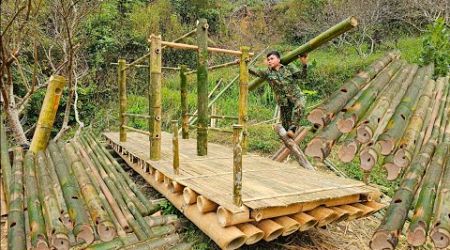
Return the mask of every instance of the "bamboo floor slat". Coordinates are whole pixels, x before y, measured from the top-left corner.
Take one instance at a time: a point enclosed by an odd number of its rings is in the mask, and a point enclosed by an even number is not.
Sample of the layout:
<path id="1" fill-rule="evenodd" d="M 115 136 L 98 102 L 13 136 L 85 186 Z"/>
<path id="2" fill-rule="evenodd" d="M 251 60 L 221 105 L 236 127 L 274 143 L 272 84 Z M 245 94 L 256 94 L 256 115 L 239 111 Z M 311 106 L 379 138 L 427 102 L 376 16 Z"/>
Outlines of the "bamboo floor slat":
<path id="1" fill-rule="evenodd" d="M 252 209 L 260 209 L 270 207 L 282 207 L 294 204 L 306 205 L 312 203 L 328 206 L 340 205 L 359 201 L 358 195 L 372 193 L 378 191 L 361 182 L 322 173 L 314 172 L 301 168 L 294 164 L 280 163 L 254 154 L 244 155 L 243 163 L 242 198 L 244 205 Z M 190 188 L 199 194 L 224 207 L 234 214 L 242 210 L 233 204 L 233 183 L 232 179 L 233 159 L 232 149 L 226 146 L 208 143 L 208 156 L 196 156 L 196 139 L 179 140 L 180 164 L 180 173 L 175 176 L 172 166 L 172 134 L 162 133 L 161 161 L 149 161 L 150 144 L 147 136 L 132 132 L 127 133 L 127 142 L 119 142 L 119 132 L 108 132 L 103 134 L 111 146 L 123 154 L 128 155 L 133 162 L 137 162 L 147 171 L 153 171 L 157 170 L 170 179 Z"/>

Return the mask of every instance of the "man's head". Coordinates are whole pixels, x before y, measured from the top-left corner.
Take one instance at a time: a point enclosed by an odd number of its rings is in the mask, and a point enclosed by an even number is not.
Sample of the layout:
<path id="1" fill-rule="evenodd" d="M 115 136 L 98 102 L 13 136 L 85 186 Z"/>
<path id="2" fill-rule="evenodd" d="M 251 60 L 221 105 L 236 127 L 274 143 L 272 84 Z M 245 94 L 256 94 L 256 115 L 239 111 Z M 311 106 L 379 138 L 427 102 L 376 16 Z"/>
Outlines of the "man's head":
<path id="1" fill-rule="evenodd" d="M 278 69 L 281 65 L 280 60 L 280 56 L 279 52 L 275 51 L 272 51 L 267 54 L 267 60 L 268 66 L 272 69 Z"/>

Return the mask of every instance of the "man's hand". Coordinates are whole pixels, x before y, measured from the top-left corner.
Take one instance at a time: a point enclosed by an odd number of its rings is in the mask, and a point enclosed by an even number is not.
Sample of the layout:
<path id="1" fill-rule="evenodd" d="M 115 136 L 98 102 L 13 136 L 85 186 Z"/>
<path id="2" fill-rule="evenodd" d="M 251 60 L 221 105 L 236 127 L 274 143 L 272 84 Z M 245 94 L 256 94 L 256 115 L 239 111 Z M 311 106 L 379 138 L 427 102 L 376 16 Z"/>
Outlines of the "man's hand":
<path id="1" fill-rule="evenodd" d="M 301 54 L 300 56 L 299 54 L 299 59 L 303 65 L 307 65 L 308 61 L 308 54 Z"/>

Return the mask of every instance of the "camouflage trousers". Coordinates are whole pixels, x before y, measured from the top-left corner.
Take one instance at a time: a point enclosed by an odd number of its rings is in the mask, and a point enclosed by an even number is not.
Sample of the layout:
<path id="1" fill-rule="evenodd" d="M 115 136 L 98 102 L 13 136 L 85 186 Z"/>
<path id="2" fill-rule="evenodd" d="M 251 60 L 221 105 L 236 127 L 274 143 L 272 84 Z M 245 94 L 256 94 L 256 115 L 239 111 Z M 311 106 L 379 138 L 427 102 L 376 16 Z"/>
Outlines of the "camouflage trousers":
<path id="1" fill-rule="evenodd" d="M 280 106 L 280 116 L 282 124 L 283 127 L 287 130 L 291 128 L 295 127 L 294 130 L 300 126 L 300 121 L 303 116 L 304 111 L 305 101 L 303 97 L 302 98 L 291 100 L 290 99 L 287 101 L 287 105 Z"/>

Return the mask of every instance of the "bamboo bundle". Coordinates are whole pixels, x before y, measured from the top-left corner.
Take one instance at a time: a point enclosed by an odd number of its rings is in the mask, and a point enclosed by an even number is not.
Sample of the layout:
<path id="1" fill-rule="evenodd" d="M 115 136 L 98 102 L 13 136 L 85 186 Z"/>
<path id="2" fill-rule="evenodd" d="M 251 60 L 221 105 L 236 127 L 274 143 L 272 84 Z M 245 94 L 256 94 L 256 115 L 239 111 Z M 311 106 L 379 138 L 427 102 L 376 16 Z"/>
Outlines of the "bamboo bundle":
<path id="1" fill-rule="evenodd" d="M 63 88 L 67 81 L 63 76 L 56 75 L 52 75 L 50 78 L 45 97 L 44 98 L 41 110 L 31 144 L 30 146 L 30 150 L 35 153 L 39 151 L 44 150 L 47 146 L 50 135 L 56 115 L 59 104 L 60 99 L 63 92 Z"/>
<path id="2" fill-rule="evenodd" d="M 331 223 L 339 218 L 337 213 L 331 209 L 329 208 L 321 207 L 319 207 L 307 212 L 309 215 L 314 217 L 318 222 L 317 226 L 320 227 Z"/>
<path id="3" fill-rule="evenodd" d="M 73 145 L 68 143 L 65 146 L 66 157 L 68 157 L 70 162 L 70 166 L 79 184 L 81 193 L 84 199 L 84 201 L 87 207 L 92 220 L 96 226 L 96 230 L 99 236 L 100 240 L 105 241 L 109 241 L 113 239 L 116 235 L 116 230 L 113 224 L 111 219 L 103 206 L 98 194 L 94 186 L 85 171 L 84 167 L 76 153 Z"/>
<path id="4" fill-rule="evenodd" d="M 48 248 L 44 218 L 42 211 L 41 203 L 39 199 L 38 192 L 38 187 L 36 178 L 35 163 L 34 154 L 30 151 L 25 155 L 24 168 L 24 180 L 25 194 L 27 201 L 27 205 L 28 219 L 30 227 L 30 232 L 31 244 L 34 249 L 46 249 Z"/>
<path id="5" fill-rule="evenodd" d="M 300 223 L 297 221 L 287 216 L 281 216 L 273 219 L 273 221 L 282 226 L 283 228 L 282 236 L 286 236 L 291 234 L 297 231 L 300 227 Z"/>
<path id="6" fill-rule="evenodd" d="M 62 155 L 58 147 L 55 142 L 50 142 L 48 146 L 49 151 L 52 159 L 54 163 L 56 172 L 63 191 L 64 198 L 69 212 L 69 215 L 73 223 L 73 232 L 78 242 L 84 241 L 86 243 L 92 243 L 94 239 L 94 232 L 90 225 L 88 216 L 84 208 L 84 205 L 81 199 L 79 189 L 77 184 L 73 178 L 64 160 L 65 156 Z"/>
<path id="7" fill-rule="evenodd" d="M 406 91 L 409 85 L 412 81 L 415 74 L 418 68 L 418 65 L 408 65 L 403 67 L 402 67 L 392 79 L 390 83 L 392 87 L 387 90 L 383 95 L 381 95 L 373 106 L 369 116 L 361 121 L 357 128 L 357 138 L 359 142 L 364 143 L 368 143 L 372 138 L 377 127 L 379 126 L 382 119 L 389 107 L 394 108 L 395 110 L 396 106 L 392 107 L 391 104 L 393 102 L 398 104 Z"/>
<path id="8" fill-rule="evenodd" d="M 349 133 L 370 107 L 382 91 L 386 85 L 391 79 L 394 75 L 402 66 L 402 62 L 398 61 L 394 61 L 393 63 L 389 65 L 372 80 L 371 87 L 365 90 L 358 99 L 351 107 L 347 108 L 342 118 L 338 119 L 337 123 L 339 131 L 343 133 Z"/>
<path id="9" fill-rule="evenodd" d="M 10 189 L 12 178 L 12 172 L 8 150 L 9 146 L 8 145 L 8 140 L 3 122 L 3 117 L 4 116 L 0 115 L 0 150 L 2 177 L 2 181 L 4 189 L 4 192 L 6 200 L 6 203 L 9 207 L 10 197 L 10 193 L 11 195 Z"/>
<path id="10" fill-rule="evenodd" d="M 445 158 L 448 153 L 448 144 L 442 143 L 437 146 L 437 147 L 430 164 L 423 179 L 420 192 L 416 204 L 413 217 L 408 230 L 407 239 L 408 243 L 413 246 L 421 246 L 426 242 L 427 234 L 433 211 L 436 193 L 441 176 L 443 172 L 446 159 Z"/>
<path id="11" fill-rule="evenodd" d="M 360 150 L 361 145 L 360 141 L 356 139 L 356 131 L 358 130 L 354 129 L 348 134 L 347 135 L 345 139 L 341 144 L 338 152 L 338 156 L 341 161 L 345 163 L 351 162 L 354 158 L 359 150 Z"/>
<path id="12" fill-rule="evenodd" d="M 332 94 L 325 102 L 310 112 L 308 119 L 311 123 L 320 125 L 321 126 L 325 126 L 337 112 L 338 112 L 368 83 L 388 65 L 392 61 L 400 57 L 400 53 L 396 51 L 387 54 L 380 59 L 376 61 L 369 66 L 363 71 L 358 73 L 356 76 L 344 83 L 340 89 Z"/>
<path id="13" fill-rule="evenodd" d="M 342 134 L 339 130 L 337 123 L 340 118 L 343 117 L 343 113 L 339 113 L 336 118 L 329 124 L 320 131 L 307 145 L 305 150 L 305 154 L 311 157 L 314 157 L 323 160 L 331 153 L 331 150 L 335 142 Z"/>
<path id="14" fill-rule="evenodd" d="M 298 56 L 302 54 L 307 53 L 319 47 L 329 41 L 335 38 L 353 28 L 357 26 L 358 22 L 355 17 L 350 17 L 335 25 L 324 32 L 320 34 L 303 45 L 288 53 L 281 58 L 281 63 L 286 65 L 295 60 Z M 257 78 L 249 83 L 249 90 L 253 90 L 260 86 L 265 80 L 261 78 Z"/>
<path id="15" fill-rule="evenodd" d="M 12 172 L 11 181 L 9 189 L 10 193 L 10 199 L 8 215 L 8 245 L 9 249 L 19 250 L 26 249 L 25 220 L 23 211 L 24 207 L 23 182 L 23 149 L 20 147 L 16 147 L 14 150 L 14 159 L 12 168 Z"/>
<path id="16" fill-rule="evenodd" d="M 37 166 L 36 170 L 38 181 L 39 198 L 42 205 L 46 228 L 49 239 L 50 246 L 59 249 L 69 249 L 69 245 L 68 232 L 64 225 L 60 219 L 60 211 L 56 197 L 52 186 L 48 185 L 51 181 L 50 176 L 46 167 L 47 162 L 46 161 L 45 154 L 40 150 L 37 155 Z M 93 234 L 81 234 L 80 239 L 86 242 L 92 242 L 94 237 Z"/>
<path id="17" fill-rule="evenodd" d="M 418 156 L 414 158 L 412 164 L 408 169 L 401 183 L 399 188 L 394 195 L 390 204 L 380 225 L 374 234 L 369 244 L 372 250 L 393 249 L 395 248 L 398 242 L 398 238 L 408 215 L 408 212 L 425 170 L 435 149 L 435 144 L 430 142 L 426 145 Z"/>

